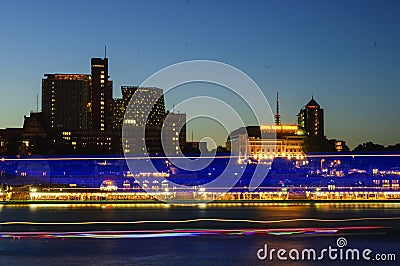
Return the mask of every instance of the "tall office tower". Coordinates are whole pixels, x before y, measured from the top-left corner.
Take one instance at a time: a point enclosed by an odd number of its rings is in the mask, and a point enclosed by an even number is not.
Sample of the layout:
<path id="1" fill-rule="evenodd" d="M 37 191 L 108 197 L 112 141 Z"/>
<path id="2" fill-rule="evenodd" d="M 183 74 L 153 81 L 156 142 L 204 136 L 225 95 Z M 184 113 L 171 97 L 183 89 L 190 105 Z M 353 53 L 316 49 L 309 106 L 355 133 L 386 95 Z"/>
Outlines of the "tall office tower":
<path id="1" fill-rule="evenodd" d="M 110 123 L 111 106 L 112 94 L 112 81 L 109 80 L 108 71 L 108 58 L 100 59 L 102 58 L 91 58 L 91 101 L 91 123 L 92 121 L 91 130 L 99 130 L 103 131 L 111 128 Z"/>
<path id="2" fill-rule="evenodd" d="M 304 130 L 307 137 L 311 137 L 315 136 L 320 137 L 324 137 L 324 122 L 323 109 L 321 109 L 319 104 L 315 101 L 313 97 L 306 106 L 301 109 L 298 115 L 298 123 L 300 127 Z"/>
<path id="3" fill-rule="evenodd" d="M 76 130 L 89 129 L 91 117 L 90 112 L 90 75 L 78 74 L 45 74 L 45 79 L 42 79 L 42 111 L 50 127 L 54 129 L 69 130 Z"/>
<path id="4" fill-rule="evenodd" d="M 163 149 L 165 154 L 172 155 L 178 154 L 179 150 L 183 150 L 186 144 L 186 114 L 176 113 L 169 112 L 165 118 L 162 130 L 162 139 Z"/>
<path id="5" fill-rule="evenodd" d="M 124 123 L 140 127 L 146 126 L 155 127 L 161 127 L 163 123 L 165 115 L 165 105 L 163 93 L 162 89 L 149 87 L 123 86 L 121 87 L 125 109 L 125 118 Z M 130 107 L 129 104 L 133 95 L 135 95 Z M 148 116 L 146 116 L 145 110 L 150 110 Z"/>
<path id="6" fill-rule="evenodd" d="M 112 130 L 119 131 L 121 131 L 123 123 L 123 120 L 125 112 L 125 108 L 124 104 L 123 99 L 115 98 L 113 98 L 111 102 L 111 113 L 112 111 L 111 118 L 111 126 Z"/>

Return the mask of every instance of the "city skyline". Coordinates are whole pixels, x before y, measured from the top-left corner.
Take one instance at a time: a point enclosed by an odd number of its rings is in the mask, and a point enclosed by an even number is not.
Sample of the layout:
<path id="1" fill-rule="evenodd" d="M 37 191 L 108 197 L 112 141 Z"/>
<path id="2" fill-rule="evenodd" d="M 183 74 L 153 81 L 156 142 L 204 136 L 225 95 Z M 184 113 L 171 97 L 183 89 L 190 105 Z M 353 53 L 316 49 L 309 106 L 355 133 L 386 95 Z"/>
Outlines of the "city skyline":
<path id="1" fill-rule="evenodd" d="M 255 1 L 250 4 L 240 1 L 182 1 L 120 2 L 114 3 L 109 11 L 109 5 L 88 1 L 78 5 L 46 2 L 3 2 L 4 14 L 1 19 L 3 27 L 0 32 L 5 37 L 0 47 L 4 53 L 0 69 L 2 76 L 0 107 L 0 128 L 21 126 L 23 117 L 36 108 L 36 95 L 41 94 L 40 83 L 45 73 L 87 73 L 88 65 L 87 58 L 103 56 L 104 45 L 108 46 L 109 74 L 114 82 L 113 96 L 118 98 L 120 85 L 138 85 L 150 75 L 166 66 L 183 61 L 197 59 L 210 59 L 230 64 L 245 72 L 259 84 L 273 109 L 276 88 L 280 91 L 282 123 L 296 123 L 296 114 L 310 99 L 312 94 L 325 110 L 325 134 L 329 138 L 344 139 L 351 148 L 363 142 L 370 141 L 386 145 L 398 143 L 397 132 L 400 128 L 397 123 L 396 100 L 399 96 L 396 64 L 400 57 L 398 51 L 400 41 L 396 19 L 400 10 L 400 5 L 393 1 L 376 2 L 370 1 L 360 1 L 321 3 L 314 1 L 289 1 L 281 3 L 270 1 Z M 99 22 L 98 13 L 110 13 L 106 22 Z M 171 109 L 175 101 L 166 99 L 167 109 Z M 67 14 L 71 14 L 72 21 Z"/>

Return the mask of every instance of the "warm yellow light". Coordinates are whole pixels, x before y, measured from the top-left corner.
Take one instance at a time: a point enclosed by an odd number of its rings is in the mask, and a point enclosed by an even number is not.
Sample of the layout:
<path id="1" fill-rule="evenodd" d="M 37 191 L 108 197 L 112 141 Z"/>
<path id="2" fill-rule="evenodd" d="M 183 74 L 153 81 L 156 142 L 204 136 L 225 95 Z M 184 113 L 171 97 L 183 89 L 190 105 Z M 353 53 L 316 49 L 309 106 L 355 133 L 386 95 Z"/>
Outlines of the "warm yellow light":
<path id="1" fill-rule="evenodd" d="M 298 130 L 298 126 L 296 125 L 261 125 L 260 128 L 262 130 L 268 130 L 285 131 L 294 131 Z"/>

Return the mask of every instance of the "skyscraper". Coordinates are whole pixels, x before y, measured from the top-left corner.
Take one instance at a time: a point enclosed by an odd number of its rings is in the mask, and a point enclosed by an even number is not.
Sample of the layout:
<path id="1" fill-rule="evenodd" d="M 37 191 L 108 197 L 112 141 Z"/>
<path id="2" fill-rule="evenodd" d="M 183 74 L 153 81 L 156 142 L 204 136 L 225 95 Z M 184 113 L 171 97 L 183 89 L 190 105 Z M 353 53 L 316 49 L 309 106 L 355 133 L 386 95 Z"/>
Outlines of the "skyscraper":
<path id="1" fill-rule="evenodd" d="M 301 109 L 298 115 L 298 123 L 304 132 L 307 137 L 324 137 L 324 122 L 323 109 L 321 109 L 319 104 L 315 100 L 313 97 L 306 106 Z"/>
<path id="2" fill-rule="evenodd" d="M 48 121 L 51 128 L 63 130 L 99 130 L 103 131 L 111 128 L 110 124 L 111 116 L 112 83 L 109 79 L 108 72 L 108 58 L 91 58 L 91 75 L 83 74 L 45 74 L 45 79 L 42 80 L 42 110 Z"/>
<path id="3" fill-rule="evenodd" d="M 185 146 L 186 142 L 186 114 L 177 113 L 169 112 L 166 117 L 164 121 L 162 132 L 162 141 L 164 153 L 170 155 L 174 155 L 179 153 L 179 150 L 183 150 Z"/>
<path id="4" fill-rule="evenodd" d="M 130 118 L 123 122 L 127 124 L 132 124 L 139 127 L 145 126 L 156 127 L 161 127 L 163 123 L 165 115 L 165 106 L 164 97 L 162 89 L 149 87 L 123 86 L 121 88 L 122 92 L 123 100 L 125 108 L 125 117 Z M 130 107 L 129 104 L 133 95 L 135 95 Z M 149 111 L 148 116 L 146 116 L 146 110 Z"/>
<path id="5" fill-rule="evenodd" d="M 45 79 L 42 79 L 42 111 L 50 127 L 54 129 L 78 130 L 90 128 L 90 119 L 91 121 L 90 106 L 91 99 L 90 90 L 90 75 L 80 74 L 45 74 Z"/>
<path id="6" fill-rule="evenodd" d="M 125 112 L 125 106 L 123 100 L 123 99 L 118 98 L 114 98 L 112 99 L 111 108 L 112 113 L 111 118 L 111 126 L 112 130 L 117 131 L 121 131 L 123 123 L 123 120 Z"/>
<path id="7" fill-rule="evenodd" d="M 91 128 L 94 130 L 103 130 L 110 129 L 111 100 L 112 98 L 112 81 L 109 80 L 108 71 L 108 58 L 100 59 L 102 58 L 92 58 L 91 61 L 91 113 L 92 115 L 91 120 L 92 124 Z"/>

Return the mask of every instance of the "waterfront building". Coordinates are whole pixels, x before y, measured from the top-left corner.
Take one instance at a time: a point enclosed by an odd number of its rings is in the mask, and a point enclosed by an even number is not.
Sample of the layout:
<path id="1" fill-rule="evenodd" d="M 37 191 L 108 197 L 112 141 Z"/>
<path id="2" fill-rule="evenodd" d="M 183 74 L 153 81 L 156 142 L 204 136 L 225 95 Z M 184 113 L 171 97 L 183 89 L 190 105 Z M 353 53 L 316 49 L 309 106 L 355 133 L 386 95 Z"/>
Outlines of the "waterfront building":
<path id="1" fill-rule="evenodd" d="M 91 79 L 90 75 L 82 74 L 45 74 L 45 79 L 42 80 L 42 112 L 46 117 L 51 128 L 58 129 L 76 130 L 89 129 L 91 124 L 91 100 L 90 89 Z"/>
<path id="2" fill-rule="evenodd" d="M 22 128 L 12 128 L 0 129 L 0 155 L 21 155 L 42 154 L 46 153 L 48 148 L 47 133 L 47 126 L 45 120 L 43 117 L 42 113 L 37 113 L 31 112 L 29 116 L 24 116 L 24 122 Z"/>
<path id="3" fill-rule="evenodd" d="M 122 99 L 125 110 L 125 118 L 123 123 L 132 125 L 138 127 L 150 126 L 155 127 L 161 127 L 163 123 L 165 115 L 165 103 L 164 99 L 163 90 L 158 88 L 151 87 L 123 86 L 121 86 L 122 94 Z M 135 96 L 133 100 L 132 99 L 133 94 Z"/>
<path id="4" fill-rule="evenodd" d="M 108 69 L 108 58 L 91 58 L 91 100 L 90 104 L 91 114 L 91 120 L 92 124 L 91 129 L 96 130 L 104 130 L 111 129 L 109 125 L 111 116 L 112 85 L 112 81 L 109 80 Z"/>
<path id="5" fill-rule="evenodd" d="M 184 149 L 186 142 L 186 114 L 171 113 L 167 114 L 163 120 L 162 126 L 145 126 L 144 128 L 128 124 L 125 130 L 124 149 L 124 153 L 133 153 L 134 155 L 143 154 L 147 154 L 158 155 L 163 154 L 174 155 L 179 153 L 179 151 Z"/>
<path id="6" fill-rule="evenodd" d="M 298 124 L 304 132 L 307 137 L 324 137 L 324 117 L 323 110 L 313 97 L 306 106 L 301 109 L 298 115 Z"/>
<path id="7" fill-rule="evenodd" d="M 163 124 L 162 133 L 163 148 L 165 153 L 170 155 L 174 154 L 178 154 L 180 150 L 183 151 L 186 141 L 186 114 L 182 113 L 178 113 L 168 112 Z"/>
<path id="8" fill-rule="evenodd" d="M 91 58 L 91 74 L 45 74 L 45 79 L 42 80 L 42 113 L 46 116 L 50 126 L 52 129 L 67 130 L 106 130 L 110 128 L 109 124 L 111 113 L 112 83 L 109 79 L 108 72 L 108 58 Z"/>
<path id="9" fill-rule="evenodd" d="M 81 130 L 67 131 L 63 130 L 53 134 L 54 138 L 55 146 L 65 150 L 72 154 L 105 154 L 118 153 L 119 149 L 118 135 L 114 131 L 108 130 Z"/>
<path id="10" fill-rule="evenodd" d="M 123 99 L 119 98 L 113 98 L 111 104 L 112 115 L 111 116 L 111 126 L 112 130 L 119 131 L 121 131 L 122 128 L 125 111 L 125 105 Z"/>
<path id="11" fill-rule="evenodd" d="M 285 157 L 289 159 L 294 158 L 299 159 L 303 159 L 304 155 L 303 150 L 303 145 L 304 137 L 298 125 L 263 125 L 261 126 L 249 126 L 245 128 L 240 128 L 232 132 L 229 137 L 229 146 L 231 150 L 231 154 L 238 157 L 239 163 L 246 162 L 249 160 L 256 161 L 270 160 L 277 157 Z"/>
<path id="12" fill-rule="evenodd" d="M 142 88 L 135 86 L 121 86 L 122 95 L 122 99 L 116 98 L 112 100 L 112 114 L 111 125 L 114 130 L 121 130 L 124 123 L 133 125 L 137 127 L 145 126 L 149 127 L 161 127 L 163 123 L 165 115 L 165 103 L 162 89 L 156 88 Z M 134 94 L 135 94 L 135 98 L 130 107 L 129 104 Z M 150 111 L 147 117 L 144 112 L 146 110 Z M 127 119 L 124 121 L 125 113 Z"/>
<path id="13" fill-rule="evenodd" d="M 163 154 L 164 150 L 161 144 L 161 133 L 164 129 L 168 140 L 166 145 L 168 150 L 172 149 L 175 153 L 184 147 L 186 140 L 186 114 L 169 113 L 169 119 L 165 110 L 165 103 L 162 89 L 150 87 L 122 86 L 122 99 L 112 99 L 113 82 L 109 79 L 108 66 L 108 58 L 91 58 L 91 74 L 45 74 L 42 80 L 42 104 L 41 123 L 45 137 L 40 136 L 41 146 L 45 147 L 42 152 L 47 154 L 118 153 L 129 151 L 136 146 L 128 142 L 145 144 L 148 151 L 142 149 L 140 152 L 155 154 Z M 22 137 L 27 131 L 24 124 L 24 128 L 10 129 L 0 132 L 0 154 L 11 153 L 8 147 L 12 141 L 16 143 L 12 145 L 30 148 L 30 136 Z M 124 124 L 137 128 L 127 139 L 127 143 L 122 144 L 122 129 Z M 26 154 L 15 149 L 15 154 Z M 34 138 L 39 139 L 33 134 Z"/>
<path id="14" fill-rule="evenodd" d="M 170 113 L 166 113 L 164 97 L 162 89 L 151 87 L 122 86 L 122 107 L 115 104 L 116 108 L 113 112 L 116 118 L 115 127 L 120 129 L 126 125 L 124 148 L 125 153 L 163 154 L 178 154 L 180 149 L 183 149 L 186 141 L 186 114 Z M 124 115 L 121 120 L 121 109 L 124 110 Z"/>
<path id="15" fill-rule="evenodd" d="M 269 161 L 277 157 L 304 159 L 304 152 L 303 145 L 305 137 L 303 128 L 299 125 L 286 125 L 281 123 L 281 117 L 279 111 L 279 94 L 276 90 L 276 105 L 275 124 L 273 125 L 249 126 L 240 128 L 230 133 L 226 146 L 228 150 L 230 150 L 232 155 L 238 156 L 238 162 L 240 163 Z"/>
<path id="16" fill-rule="evenodd" d="M 52 152 L 59 153 L 107 153 L 120 150 L 116 148 L 115 142 L 121 139 L 113 131 L 113 118 L 111 108 L 114 103 L 112 100 L 112 82 L 109 78 L 108 71 L 108 58 L 91 58 L 91 74 L 45 74 L 45 77 L 42 81 L 42 111 L 48 126 L 47 132 Z"/>

